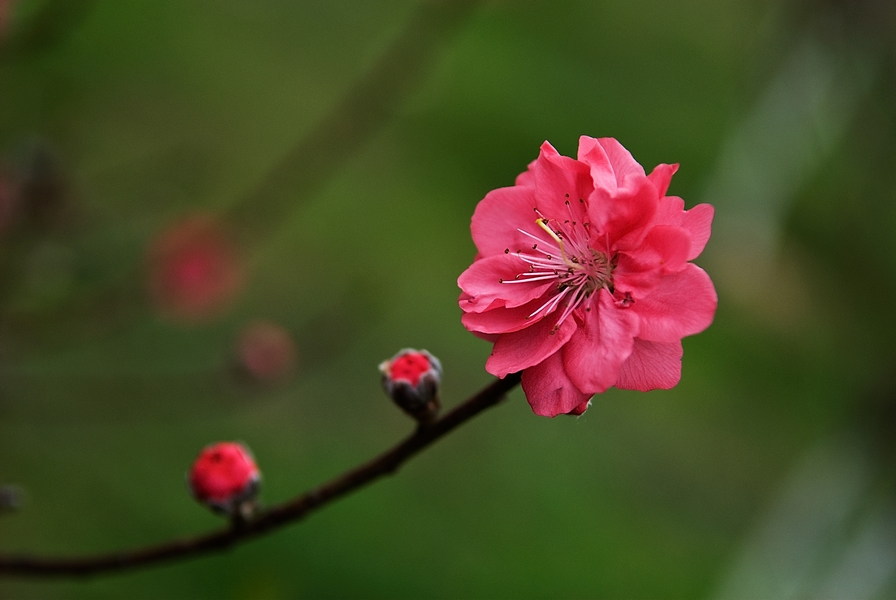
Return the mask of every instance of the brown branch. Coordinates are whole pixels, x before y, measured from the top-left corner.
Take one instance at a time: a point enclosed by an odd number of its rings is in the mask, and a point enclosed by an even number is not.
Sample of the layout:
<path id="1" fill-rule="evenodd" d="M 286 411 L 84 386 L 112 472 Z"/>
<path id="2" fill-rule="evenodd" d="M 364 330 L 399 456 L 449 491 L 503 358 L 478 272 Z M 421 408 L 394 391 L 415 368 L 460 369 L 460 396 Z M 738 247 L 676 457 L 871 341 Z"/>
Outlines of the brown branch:
<path id="1" fill-rule="evenodd" d="M 198 536 L 125 551 L 82 557 L 48 557 L 17 555 L 0 555 L 0 575 L 40 577 L 81 577 L 149 566 L 178 559 L 195 557 L 208 553 L 227 549 L 237 544 L 274 531 L 286 525 L 300 520 L 313 511 L 382 477 L 395 472 L 405 462 L 469 419 L 502 401 L 508 391 L 520 383 L 520 374 L 512 374 L 491 384 L 429 425 L 420 427 L 411 435 L 384 453 L 293 499 L 265 510 L 253 520 Z"/>

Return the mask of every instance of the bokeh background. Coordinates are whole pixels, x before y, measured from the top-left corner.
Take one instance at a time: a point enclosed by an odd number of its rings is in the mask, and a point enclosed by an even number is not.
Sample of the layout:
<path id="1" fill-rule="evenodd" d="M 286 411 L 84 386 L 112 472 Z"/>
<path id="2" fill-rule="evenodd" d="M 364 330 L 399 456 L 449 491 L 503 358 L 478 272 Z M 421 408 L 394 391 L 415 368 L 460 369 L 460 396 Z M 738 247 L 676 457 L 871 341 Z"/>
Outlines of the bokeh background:
<path id="1" fill-rule="evenodd" d="M 491 381 L 483 367 L 490 346 L 460 327 L 455 279 L 474 256 L 468 218 L 487 190 L 511 184 L 546 139 L 573 156 L 579 134 L 617 137 L 648 170 L 661 161 L 681 163 L 670 193 L 717 207 L 713 239 L 697 262 L 713 276 L 721 299 L 714 325 L 686 341 L 682 382 L 673 390 L 643 394 L 610 390 L 582 418 L 535 418 L 519 390 L 388 478 L 294 525 L 225 553 L 86 581 L 0 579 L 2 598 L 648 598 L 896 597 L 896 342 L 896 5 L 885 0 L 488 1 L 232 1 L 0 0 L 0 483 L 6 508 L 0 509 L 0 552 L 80 554 L 138 546 L 217 528 L 221 522 L 190 499 L 182 476 L 200 448 L 211 441 L 239 439 L 251 446 L 265 474 L 263 501 L 279 503 L 384 449 L 411 431 L 411 423 L 381 395 L 377 364 L 404 346 L 430 349 L 445 365 L 443 400 L 449 407 Z"/>

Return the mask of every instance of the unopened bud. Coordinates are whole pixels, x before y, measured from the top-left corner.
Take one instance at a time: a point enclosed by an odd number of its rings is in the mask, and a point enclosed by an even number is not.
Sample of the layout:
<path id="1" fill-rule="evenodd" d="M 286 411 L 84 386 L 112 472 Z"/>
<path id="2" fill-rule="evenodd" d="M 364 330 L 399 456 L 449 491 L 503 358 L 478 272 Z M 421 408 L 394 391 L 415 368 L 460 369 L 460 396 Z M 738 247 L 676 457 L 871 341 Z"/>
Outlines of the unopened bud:
<path id="1" fill-rule="evenodd" d="M 382 362 L 379 366 L 382 376 L 382 383 L 385 391 L 396 404 L 422 424 L 432 421 L 437 414 L 440 407 L 439 396 L 439 389 L 442 372 L 441 364 L 435 357 L 425 350 L 402 349 L 392 359 Z"/>
<path id="2" fill-rule="evenodd" d="M 219 442 L 205 447 L 194 462 L 188 476 L 188 483 L 195 499 L 217 513 L 227 515 L 236 520 L 249 519 L 256 509 L 256 498 L 261 478 L 260 472 L 249 450 L 238 442 Z"/>

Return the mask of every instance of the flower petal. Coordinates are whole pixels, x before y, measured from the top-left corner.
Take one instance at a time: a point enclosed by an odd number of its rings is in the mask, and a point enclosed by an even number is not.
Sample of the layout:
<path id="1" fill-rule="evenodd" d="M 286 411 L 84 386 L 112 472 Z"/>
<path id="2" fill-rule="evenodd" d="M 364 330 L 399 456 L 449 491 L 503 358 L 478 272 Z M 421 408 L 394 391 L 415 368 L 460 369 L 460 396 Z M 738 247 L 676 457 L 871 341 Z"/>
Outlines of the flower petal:
<path id="1" fill-rule="evenodd" d="M 563 220 L 568 214 L 567 203 L 578 205 L 580 199 L 588 198 L 594 189 L 587 165 L 574 159 L 560 155 L 548 142 L 544 142 L 538 159 L 532 164 L 531 169 L 534 176 L 536 194 L 537 208 L 545 217 Z"/>
<path id="2" fill-rule="evenodd" d="M 502 283 L 514 281 L 517 276 L 528 270 L 529 265 L 512 254 L 502 254 L 474 261 L 458 278 L 458 284 L 463 292 L 459 300 L 459 306 L 465 312 L 483 312 L 498 307 L 512 307 L 521 306 L 544 295 L 551 287 L 556 285 L 556 278 L 545 281 L 518 283 Z"/>
<path id="3" fill-rule="evenodd" d="M 573 319 L 567 318 L 560 324 L 558 329 L 554 332 L 555 318 L 544 319 L 525 329 L 501 335 L 496 342 L 486 363 L 486 371 L 500 377 L 526 369 L 540 363 L 559 350 L 570 338 L 577 329 Z"/>
<path id="4" fill-rule="evenodd" d="M 687 230 L 691 236 L 691 247 L 687 256 L 687 260 L 693 260 L 702 252 L 711 234 L 711 225 L 714 214 L 714 206 L 707 204 L 700 204 L 687 211 L 684 210 L 684 202 L 680 197 L 664 197 L 660 202 L 655 218 L 655 223 L 680 226 Z"/>
<path id="5" fill-rule="evenodd" d="M 659 203 L 659 197 L 655 187 L 646 176 L 631 182 L 631 186 L 612 195 L 604 189 L 597 189 L 589 199 L 588 210 L 591 223 L 597 226 L 595 243 L 604 245 L 609 244 L 608 250 L 625 250 L 638 247 L 646 234 L 647 228 L 652 222 Z"/>
<path id="6" fill-rule="evenodd" d="M 503 334 L 521 330 L 531 326 L 547 316 L 546 312 L 542 311 L 531 317 L 547 300 L 542 297 L 522 306 L 510 308 L 497 307 L 481 312 L 469 312 L 462 315 L 462 324 L 468 331 L 486 334 Z"/>
<path id="7" fill-rule="evenodd" d="M 665 196 L 669 186 L 672 177 L 677 171 L 680 165 L 676 164 L 658 164 L 648 176 L 657 189 L 660 196 Z"/>
<path id="8" fill-rule="evenodd" d="M 638 317 L 627 308 L 617 308 L 608 290 L 600 289 L 599 295 L 590 312 L 586 312 L 584 322 L 575 333 L 563 349 L 563 359 L 566 372 L 576 387 L 586 393 L 598 393 L 604 391 L 615 383 L 618 376 L 619 368 L 631 353 L 635 337 L 638 333 Z"/>
<path id="9" fill-rule="evenodd" d="M 682 271 L 687 266 L 686 257 L 691 247 L 691 238 L 687 231 L 680 227 L 661 225 L 652 228 L 638 248 L 628 252 L 620 253 L 617 258 L 617 267 L 614 272 L 614 283 L 617 292 L 630 294 L 635 299 L 646 297 L 657 287 L 668 274 Z"/>
<path id="10" fill-rule="evenodd" d="M 514 251 L 531 247 L 531 240 L 517 229 L 531 230 L 537 216 L 534 212 L 536 203 L 533 187 L 516 186 L 501 188 L 491 191 L 479 203 L 474 212 L 471 223 L 471 231 L 474 242 L 481 255 L 490 256 L 503 253 L 506 247 Z"/>
<path id="11" fill-rule="evenodd" d="M 681 361 L 683 353 L 681 341 L 666 343 L 651 342 L 640 339 L 635 339 L 635 343 L 631 354 L 621 367 L 615 387 L 622 389 L 645 391 L 656 389 L 669 389 L 673 387 L 679 382 L 681 374 Z"/>
<path id="12" fill-rule="evenodd" d="M 579 141 L 578 160 L 588 165 L 595 188 L 601 188 L 613 194 L 620 188 L 625 186 L 625 180 L 631 176 L 646 176 L 643 168 L 619 142 L 612 138 L 603 138 L 597 139 L 586 136 L 581 136 Z"/>
<path id="13" fill-rule="evenodd" d="M 535 181 L 533 171 L 534 166 L 537 161 L 532 161 L 527 166 L 527 170 L 516 177 L 515 186 L 520 186 L 535 187 Z"/>
<path id="14" fill-rule="evenodd" d="M 555 353 L 540 363 L 523 371 L 522 378 L 522 387 L 527 399 L 534 413 L 538 415 L 552 417 L 562 414 L 567 414 L 586 404 L 592 394 L 586 394 L 578 390 L 566 374 L 563 367 L 563 362 L 559 353 Z"/>
<path id="15" fill-rule="evenodd" d="M 696 206 L 686 212 L 681 225 L 690 231 L 691 237 L 691 249 L 687 259 L 692 260 L 700 255 L 709 239 L 711 234 L 711 226 L 714 214 L 714 208 L 712 205 L 703 203 Z"/>
<path id="16" fill-rule="evenodd" d="M 649 295 L 636 301 L 629 309 L 638 315 L 640 322 L 638 337 L 645 340 L 670 343 L 700 332 L 711 324 L 716 310 L 718 298 L 711 280 L 704 270 L 689 262 L 684 270 L 664 277 L 654 291 Z"/>

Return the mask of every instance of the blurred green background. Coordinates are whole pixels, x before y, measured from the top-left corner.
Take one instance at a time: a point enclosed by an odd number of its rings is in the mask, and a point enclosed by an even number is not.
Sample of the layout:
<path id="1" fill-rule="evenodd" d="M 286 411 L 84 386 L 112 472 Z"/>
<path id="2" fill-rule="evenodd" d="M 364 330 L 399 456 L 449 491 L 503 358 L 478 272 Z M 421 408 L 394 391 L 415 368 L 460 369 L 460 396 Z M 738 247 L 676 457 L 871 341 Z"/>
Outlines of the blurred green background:
<path id="1" fill-rule="evenodd" d="M 460 326 L 456 279 L 474 256 L 468 219 L 487 190 L 511 184 L 546 139 L 573 156 L 579 134 L 617 137 L 648 170 L 661 161 L 682 163 L 669 193 L 717 207 L 713 238 L 697 262 L 713 276 L 721 300 L 713 327 L 685 342 L 683 377 L 676 389 L 645 394 L 610 390 L 581 419 L 534 417 L 520 391 L 413 460 L 399 473 L 296 524 L 222 554 L 83 581 L 0 578 L 1 598 L 678 598 L 896 597 L 896 350 L 896 7 L 886 0 L 614 2 L 566 1 L 212 1 L 6 0 L 0 2 L 0 482 L 22 492 L 19 511 L 0 511 L 0 552 L 82 554 L 144 545 L 219 527 L 221 521 L 191 501 L 182 476 L 201 447 L 212 441 L 238 439 L 250 445 L 265 475 L 263 501 L 281 502 L 390 446 L 412 427 L 381 393 L 376 365 L 404 346 L 427 348 L 445 365 L 443 400 L 449 407 L 491 381 L 483 367 L 490 348 Z M 192 248 L 205 290 L 185 292 L 168 264 Z M 247 358 L 247 327 L 261 320 L 277 343 L 261 342 L 262 368 Z"/>

